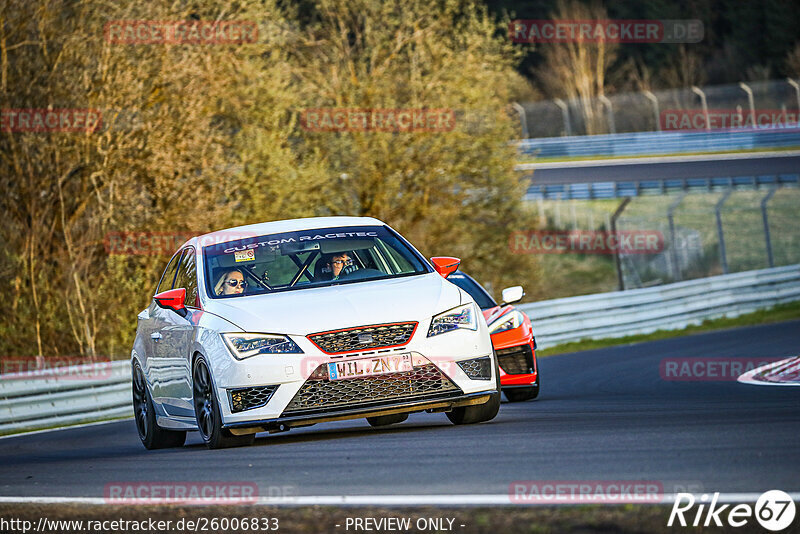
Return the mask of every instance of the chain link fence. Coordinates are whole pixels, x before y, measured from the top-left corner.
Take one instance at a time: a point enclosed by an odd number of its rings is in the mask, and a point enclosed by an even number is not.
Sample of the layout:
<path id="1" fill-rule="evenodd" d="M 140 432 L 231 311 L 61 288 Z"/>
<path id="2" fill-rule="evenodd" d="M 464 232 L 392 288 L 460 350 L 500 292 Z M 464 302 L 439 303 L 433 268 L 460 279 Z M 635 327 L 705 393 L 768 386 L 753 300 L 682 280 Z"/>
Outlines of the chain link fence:
<path id="1" fill-rule="evenodd" d="M 616 233 L 641 233 L 660 236 L 659 248 L 614 254 L 585 254 L 577 249 L 558 254 L 543 254 L 537 257 L 548 280 L 552 296 L 568 296 L 619 289 L 620 281 L 626 290 L 749 270 L 800 264 L 800 227 L 797 208 L 800 204 L 800 190 L 793 187 L 773 190 L 732 191 L 724 190 L 713 193 L 682 193 L 632 198 L 616 220 Z M 621 206 L 622 199 L 594 200 L 537 200 L 527 204 L 537 217 L 540 227 L 546 231 L 578 231 L 611 232 L 614 212 Z"/>
<path id="2" fill-rule="evenodd" d="M 523 103 L 517 108 L 524 117 L 523 131 L 527 130 L 527 137 L 531 138 L 672 130 L 712 129 L 748 126 L 748 120 L 756 126 L 797 126 L 797 115 L 800 110 L 800 86 L 797 80 L 787 79 L 725 85 L 615 94 L 611 96 L 592 99 L 586 104 L 577 99 L 566 101 L 560 99 Z M 758 120 L 762 112 L 768 115 Z"/>

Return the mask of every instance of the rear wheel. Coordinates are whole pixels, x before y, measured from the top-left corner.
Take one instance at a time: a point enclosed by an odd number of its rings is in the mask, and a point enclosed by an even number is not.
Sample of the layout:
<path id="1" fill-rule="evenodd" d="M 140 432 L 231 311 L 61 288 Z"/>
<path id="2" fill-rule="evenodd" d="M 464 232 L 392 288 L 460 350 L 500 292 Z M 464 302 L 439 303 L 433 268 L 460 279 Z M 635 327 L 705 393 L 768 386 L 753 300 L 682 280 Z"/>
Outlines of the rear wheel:
<path id="1" fill-rule="evenodd" d="M 214 449 L 249 445 L 253 443 L 256 434 L 250 434 L 239 436 L 234 435 L 228 430 L 222 428 L 222 419 L 220 413 L 218 400 L 213 385 L 208 365 L 203 357 L 199 356 L 195 361 L 193 368 L 193 401 L 196 419 L 200 434 L 206 444 L 210 449 Z"/>
<path id="2" fill-rule="evenodd" d="M 452 423 L 457 425 L 464 424 L 473 424 L 488 421 L 496 417 L 500 407 L 500 380 L 496 354 L 494 354 L 496 382 L 496 392 L 492 394 L 489 400 L 485 404 L 455 408 L 445 414 Z"/>
<path id="3" fill-rule="evenodd" d="M 135 361 L 132 371 L 132 391 L 134 415 L 138 433 L 144 447 L 149 450 L 182 446 L 185 442 L 186 436 L 186 431 L 176 431 L 163 429 L 157 425 L 153 403 L 142 371 L 139 363 Z"/>
<path id="4" fill-rule="evenodd" d="M 374 427 L 380 427 L 403 422 L 408 419 L 408 414 L 393 414 L 391 415 L 368 417 L 366 418 L 369 424 Z"/>

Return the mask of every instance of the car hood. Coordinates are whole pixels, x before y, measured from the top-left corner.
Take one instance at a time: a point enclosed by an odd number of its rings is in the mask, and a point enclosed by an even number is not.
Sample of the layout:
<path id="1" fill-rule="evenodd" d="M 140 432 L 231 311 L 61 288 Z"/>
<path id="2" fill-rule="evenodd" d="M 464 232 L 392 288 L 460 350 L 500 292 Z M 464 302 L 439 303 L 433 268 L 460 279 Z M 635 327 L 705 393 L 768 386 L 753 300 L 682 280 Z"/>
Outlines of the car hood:
<path id="1" fill-rule="evenodd" d="M 207 301 L 206 310 L 222 317 L 246 331 L 285 334 L 303 336 L 311 333 L 365 325 L 410 321 L 424 321 L 436 314 L 459 305 L 463 298 L 460 290 L 454 285 L 448 283 L 437 273 L 419 275 L 385 280 L 369 281 L 318 288 L 303 289 L 270 294 Z"/>

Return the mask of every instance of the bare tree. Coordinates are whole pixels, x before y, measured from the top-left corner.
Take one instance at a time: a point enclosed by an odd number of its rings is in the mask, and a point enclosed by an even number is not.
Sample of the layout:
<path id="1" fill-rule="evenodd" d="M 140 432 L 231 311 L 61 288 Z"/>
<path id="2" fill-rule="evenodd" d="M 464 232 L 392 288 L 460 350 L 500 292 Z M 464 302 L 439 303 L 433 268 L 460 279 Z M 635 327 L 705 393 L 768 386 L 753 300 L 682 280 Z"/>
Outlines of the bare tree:
<path id="1" fill-rule="evenodd" d="M 605 95 L 608 71 L 615 58 L 618 44 L 600 39 L 597 43 L 574 40 L 570 42 L 544 43 L 541 48 L 545 63 L 536 74 L 549 96 L 556 98 L 568 98 L 578 102 L 584 119 L 586 134 L 604 133 L 607 131 L 602 104 L 597 98 Z M 577 0 L 559 0 L 556 9 L 551 16 L 553 20 L 607 20 L 607 12 L 598 2 L 586 4 Z"/>

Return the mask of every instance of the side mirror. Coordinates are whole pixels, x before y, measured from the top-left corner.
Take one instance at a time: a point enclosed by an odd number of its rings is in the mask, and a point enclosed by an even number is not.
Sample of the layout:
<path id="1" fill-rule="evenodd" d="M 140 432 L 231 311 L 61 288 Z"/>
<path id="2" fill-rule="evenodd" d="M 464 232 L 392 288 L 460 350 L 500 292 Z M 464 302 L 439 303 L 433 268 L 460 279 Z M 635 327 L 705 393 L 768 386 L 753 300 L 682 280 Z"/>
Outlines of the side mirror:
<path id="1" fill-rule="evenodd" d="M 186 288 L 178 288 L 170 290 L 154 295 L 154 302 L 161 308 L 171 310 L 177 313 L 182 317 L 186 317 L 189 313 L 184 303 L 186 294 Z"/>
<path id="2" fill-rule="evenodd" d="M 451 257 L 432 257 L 431 260 L 435 270 L 442 276 L 446 278 L 458 269 L 461 260 L 459 258 Z"/>
<path id="3" fill-rule="evenodd" d="M 514 287 L 509 287 L 502 290 L 502 298 L 503 304 L 509 304 L 520 301 L 525 294 L 522 286 L 512 286 Z"/>

